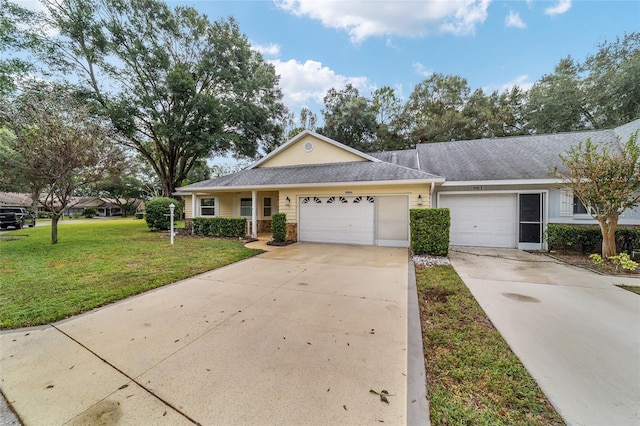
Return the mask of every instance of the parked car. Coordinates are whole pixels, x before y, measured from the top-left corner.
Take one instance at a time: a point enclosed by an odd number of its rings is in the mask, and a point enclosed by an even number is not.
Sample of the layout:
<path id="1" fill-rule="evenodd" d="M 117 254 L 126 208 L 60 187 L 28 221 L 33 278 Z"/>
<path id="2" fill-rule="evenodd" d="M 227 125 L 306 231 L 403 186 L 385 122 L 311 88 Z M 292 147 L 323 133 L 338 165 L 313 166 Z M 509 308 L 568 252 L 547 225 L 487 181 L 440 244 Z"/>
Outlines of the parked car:
<path id="1" fill-rule="evenodd" d="M 27 209 L 19 207 L 0 207 L 0 228 L 5 229 L 10 226 L 20 229 L 25 226 L 34 227 L 36 224 L 36 215 L 28 211 Z"/>

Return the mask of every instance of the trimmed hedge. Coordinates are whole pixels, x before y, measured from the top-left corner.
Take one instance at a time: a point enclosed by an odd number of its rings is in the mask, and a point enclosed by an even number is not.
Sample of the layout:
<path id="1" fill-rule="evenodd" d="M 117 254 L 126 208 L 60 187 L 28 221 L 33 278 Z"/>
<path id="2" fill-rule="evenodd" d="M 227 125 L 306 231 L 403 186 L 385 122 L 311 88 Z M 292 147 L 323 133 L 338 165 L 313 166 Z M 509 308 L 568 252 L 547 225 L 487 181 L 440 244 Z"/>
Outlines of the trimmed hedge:
<path id="1" fill-rule="evenodd" d="M 241 218 L 213 217 L 210 218 L 198 217 L 191 220 L 191 232 L 195 235 L 201 235 L 234 238 L 243 238 L 246 234 L 247 218 Z"/>
<path id="2" fill-rule="evenodd" d="M 181 213 L 180 204 L 176 199 L 160 197 L 151 200 L 146 204 L 145 219 L 148 226 L 151 230 L 168 230 L 170 226 L 170 210 L 169 206 L 173 203 L 175 205 L 174 216 L 174 221 L 177 221 L 180 217 Z"/>
<path id="3" fill-rule="evenodd" d="M 85 208 L 83 211 L 83 216 L 86 218 L 93 218 L 97 213 L 96 209 L 92 208 Z"/>
<path id="4" fill-rule="evenodd" d="M 447 256 L 449 248 L 450 213 L 448 208 L 429 208 L 427 209 L 410 209 L 410 216 L 411 242 L 411 247 L 414 254 L 419 255 L 425 254 L 437 256 Z"/>
<path id="5" fill-rule="evenodd" d="M 142 212 L 136 212 L 135 215 L 135 219 L 143 219 L 144 217 L 144 213 Z"/>
<path id="6" fill-rule="evenodd" d="M 274 213 L 271 218 L 272 232 L 272 238 L 274 242 L 280 243 L 285 241 L 286 237 L 286 213 Z"/>
<path id="7" fill-rule="evenodd" d="M 602 242 L 602 234 L 599 226 L 589 226 L 554 224 L 548 224 L 545 237 L 548 244 L 548 250 L 559 249 L 580 251 L 583 253 L 593 252 Z M 640 249 L 640 228 L 618 227 L 616 230 L 616 241 L 618 251 L 631 254 L 634 249 Z"/>

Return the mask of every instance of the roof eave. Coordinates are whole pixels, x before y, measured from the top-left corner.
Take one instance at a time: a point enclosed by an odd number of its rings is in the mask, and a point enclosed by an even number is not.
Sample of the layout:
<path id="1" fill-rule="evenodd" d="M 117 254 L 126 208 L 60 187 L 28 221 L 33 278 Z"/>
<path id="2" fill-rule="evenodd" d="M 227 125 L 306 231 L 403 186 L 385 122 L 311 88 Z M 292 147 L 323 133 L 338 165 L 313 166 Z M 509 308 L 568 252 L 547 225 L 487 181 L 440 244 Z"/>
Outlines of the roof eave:
<path id="1" fill-rule="evenodd" d="M 443 183 L 445 178 L 437 177 L 432 178 L 416 179 L 389 180 L 375 181 L 355 181 L 333 182 L 307 183 L 282 184 L 278 185 L 253 185 L 231 186 L 203 187 L 193 188 L 181 195 L 191 195 L 192 193 L 212 191 L 218 191 L 223 192 L 232 191 L 263 190 L 261 191 L 272 190 L 276 190 L 292 188 L 316 188 L 336 186 L 359 186 L 400 185 L 425 184 L 429 185 L 432 183 Z"/>

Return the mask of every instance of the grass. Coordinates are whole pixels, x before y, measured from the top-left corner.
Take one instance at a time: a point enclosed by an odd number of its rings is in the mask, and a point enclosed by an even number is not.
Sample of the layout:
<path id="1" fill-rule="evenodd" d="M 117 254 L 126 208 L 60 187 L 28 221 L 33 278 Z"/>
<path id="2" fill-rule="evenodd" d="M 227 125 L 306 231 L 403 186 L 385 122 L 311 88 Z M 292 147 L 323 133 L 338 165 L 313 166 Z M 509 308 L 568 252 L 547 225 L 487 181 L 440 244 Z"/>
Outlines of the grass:
<path id="1" fill-rule="evenodd" d="M 423 332 L 431 419 L 432 425 L 564 425 L 563 421 L 519 360 L 513 353 L 451 266 L 437 266 L 429 268 L 417 267 L 416 274 Z"/>
<path id="2" fill-rule="evenodd" d="M 620 285 L 616 285 L 621 288 L 637 294 L 640 294 L 640 286 L 636 286 Z"/>
<path id="3" fill-rule="evenodd" d="M 256 255 L 259 250 L 245 248 L 241 242 L 206 238 L 177 237 L 173 246 L 169 244 L 169 233 L 149 232 L 144 220 L 121 219 L 90 222 L 59 222 L 59 243 L 53 246 L 50 241 L 50 227 L 38 227 L 3 233 L 0 239 L 0 328 L 15 328 L 49 323 L 161 286 Z"/>

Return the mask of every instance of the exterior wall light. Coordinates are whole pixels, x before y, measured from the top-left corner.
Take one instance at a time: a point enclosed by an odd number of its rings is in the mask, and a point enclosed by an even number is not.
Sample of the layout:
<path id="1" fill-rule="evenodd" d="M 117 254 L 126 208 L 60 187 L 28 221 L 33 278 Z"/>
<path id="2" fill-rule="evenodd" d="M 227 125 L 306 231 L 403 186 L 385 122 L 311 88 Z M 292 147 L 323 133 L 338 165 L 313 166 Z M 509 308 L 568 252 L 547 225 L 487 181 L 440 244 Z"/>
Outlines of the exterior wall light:
<path id="1" fill-rule="evenodd" d="M 289 197 L 287 196 L 285 199 L 285 205 L 288 206 L 290 205 L 290 201 L 291 201 Z"/>
<path id="2" fill-rule="evenodd" d="M 419 193 L 417 200 L 417 204 L 419 205 L 423 205 L 423 200 L 421 195 Z"/>

